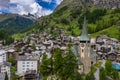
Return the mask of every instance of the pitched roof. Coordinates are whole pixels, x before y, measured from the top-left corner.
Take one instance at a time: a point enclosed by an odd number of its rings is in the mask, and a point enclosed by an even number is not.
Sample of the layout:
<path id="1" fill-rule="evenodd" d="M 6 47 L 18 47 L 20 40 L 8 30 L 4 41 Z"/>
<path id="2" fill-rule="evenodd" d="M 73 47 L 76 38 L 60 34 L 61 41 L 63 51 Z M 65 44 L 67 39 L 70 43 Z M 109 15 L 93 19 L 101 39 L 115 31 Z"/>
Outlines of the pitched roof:
<path id="1" fill-rule="evenodd" d="M 0 66 L 7 66 L 11 67 L 11 63 L 9 62 L 5 62 L 5 61 L 2 63 L 0 63 Z"/>
<path id="2" fill-rule="evenodd" d="M 90 41 L 90 38 L 89 38 L 86 26 L 87 26 L 86 23 L 87 25 L 86 18 L 87 17 L 84 17 L 84 21 L 82 31 L 82 33 L 80 37 L 80 41 Z"/>
<path id="3" fill-rule="evenodd" d="M 37 59 L 36 59 L 32 56 L 28 56 L 22 55 L 24 56 L 19 56 L 17 60 L 20 61 L 37 61 Z"/>

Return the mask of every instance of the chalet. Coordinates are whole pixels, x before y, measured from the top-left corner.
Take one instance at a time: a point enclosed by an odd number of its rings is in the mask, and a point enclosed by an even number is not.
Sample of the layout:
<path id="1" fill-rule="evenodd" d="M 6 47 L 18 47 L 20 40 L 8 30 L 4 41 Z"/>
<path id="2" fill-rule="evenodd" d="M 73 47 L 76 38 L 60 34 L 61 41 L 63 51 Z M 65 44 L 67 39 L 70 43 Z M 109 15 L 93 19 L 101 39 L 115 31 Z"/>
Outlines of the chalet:
<path id="1" fill-rule="evenodd" d="M 0 63 L 1 63 L 7 60 L 7 58 L 6 51 L 3 49 L 1 49 L 0 52 Z"/>

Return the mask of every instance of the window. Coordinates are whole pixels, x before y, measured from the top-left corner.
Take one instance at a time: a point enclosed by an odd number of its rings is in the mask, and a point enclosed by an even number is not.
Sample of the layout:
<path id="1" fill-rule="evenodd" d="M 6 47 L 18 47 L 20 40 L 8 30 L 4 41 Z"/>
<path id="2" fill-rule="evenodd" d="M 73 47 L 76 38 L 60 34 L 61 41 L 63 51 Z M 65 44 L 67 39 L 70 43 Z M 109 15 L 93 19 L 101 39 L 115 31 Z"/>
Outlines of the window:
<path id="1" fill-rule="evenodd" d="M 29 67 L 29 65 L 26 66 Z"/>
<path id="2" fill-rule="evenodd" d="M 22 62 L 22 64 L 25 64 L 25 62 Z"/>
<path id="3" fill-rule="evenodd" d="M 82 50 L 82 54 L 84 52 L 83 48 Z"/>
<path id="4" fill-rule="evenodd" d="M 5 60 L 4 56 L 3 59 L 4 60 Z"/>
<path id="5" fill-rule="evenodd" d="M 22 66 L 25 67 L 25 65 Z"/>
<path id="6" fill-rule="evenodd" d="M 6 71 L 6 69 L 3 70 Z"/>
<path id="7" fill-rule="evenodd" d="M 26 63 L 29 64 L 29 62 Z"/>
<path id="8" fill-rule="evenodd" d="M 25 70 L 25 68 L 21 69 L 24 70 Z"/>

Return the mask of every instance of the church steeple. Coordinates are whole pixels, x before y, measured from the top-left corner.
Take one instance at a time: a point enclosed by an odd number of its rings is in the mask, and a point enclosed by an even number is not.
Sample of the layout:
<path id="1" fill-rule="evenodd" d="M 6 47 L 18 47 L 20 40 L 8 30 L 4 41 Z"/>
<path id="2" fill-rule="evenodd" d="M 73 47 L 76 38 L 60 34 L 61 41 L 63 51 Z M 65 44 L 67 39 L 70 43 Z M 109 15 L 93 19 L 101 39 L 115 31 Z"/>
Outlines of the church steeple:
<path id="1" fill-rule="evenodd" d="M 86 16 L 84 16 L 84 21 L 82 31 L 82 33 L 80 37 L 80 41 L 90 41 L 90 39 L 88 35 L 87 28 L 86 29 L 87 25 Z"/>

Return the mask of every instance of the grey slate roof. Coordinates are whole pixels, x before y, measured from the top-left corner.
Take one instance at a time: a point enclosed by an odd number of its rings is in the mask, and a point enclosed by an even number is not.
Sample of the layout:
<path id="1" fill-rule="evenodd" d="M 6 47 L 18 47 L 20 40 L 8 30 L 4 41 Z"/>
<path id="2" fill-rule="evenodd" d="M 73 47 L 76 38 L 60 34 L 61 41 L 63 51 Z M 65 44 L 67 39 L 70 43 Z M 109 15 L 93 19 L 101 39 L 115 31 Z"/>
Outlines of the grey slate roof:
<path id="1" fill-rule="evenodd" d="M 0 66 L 4 66 L 3 65 L 11 67 L 11 63 L 9 62 L 5 62 L 4 60 L 4 62 L 0 64 Z"/>
<path id="2" fill-rule="evenodd" d="M 37 59 L 36 59 L 32 56 L 19 56 L 17 60 L 20 61 L 37 61 Z"/>

